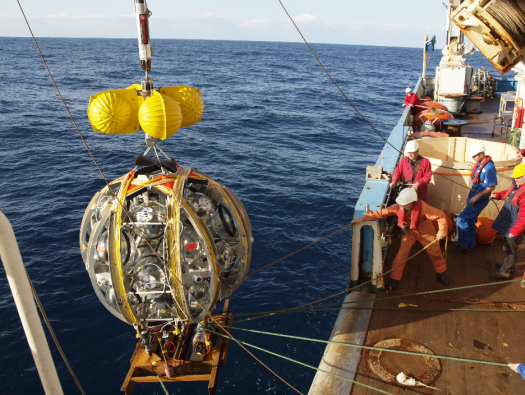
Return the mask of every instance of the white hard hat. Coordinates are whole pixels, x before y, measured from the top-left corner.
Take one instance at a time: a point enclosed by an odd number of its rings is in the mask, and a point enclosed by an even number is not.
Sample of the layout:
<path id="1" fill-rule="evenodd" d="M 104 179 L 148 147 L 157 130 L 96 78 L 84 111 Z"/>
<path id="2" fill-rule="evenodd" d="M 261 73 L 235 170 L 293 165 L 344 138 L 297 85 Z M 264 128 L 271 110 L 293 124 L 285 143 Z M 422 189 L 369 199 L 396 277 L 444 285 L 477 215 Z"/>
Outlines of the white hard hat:
<path id="1" fill-rule="evenodd" d="M 469 147 L 469 156 L 472 157 L 480 153 L 481 152 L 485 152 L 486 150 L 485 146 L 481 143 L 480 142 L 476 142 Z"/>
<path id="2" fill-rule="evenodd" d="M 418 144 L 415 140 L 412 140 L 408 141 L 405 147 L 405 153 L 408 153 L 415 152 L 420 149 L 420 148 Z"/>
<path id="3" fill-rule="evenodd" d="M 417 193 L 414 189 L 410 188 L 406 188 L 401 191 L 396 199 L 396 203 L 400 205 L 406 205 L 413 202 L 417 201 L 418 197 L 417 198 Z"/>
<path id="4" fill-rule="evenodd" d="M 407 89 L 406 87 L 406 93 L 412 92 L 412 88 L 408 87 Z"/>

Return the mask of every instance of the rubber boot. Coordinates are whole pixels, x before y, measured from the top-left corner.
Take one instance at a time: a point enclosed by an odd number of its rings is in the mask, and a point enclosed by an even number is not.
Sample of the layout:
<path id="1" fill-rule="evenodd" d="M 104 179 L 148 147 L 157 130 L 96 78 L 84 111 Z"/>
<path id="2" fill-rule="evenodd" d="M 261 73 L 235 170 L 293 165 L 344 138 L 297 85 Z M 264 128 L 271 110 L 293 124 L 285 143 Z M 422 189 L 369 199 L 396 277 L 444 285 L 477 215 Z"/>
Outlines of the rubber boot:
<path id="1" fill-rule="evenodd" d="M 392 291 L 397 289 L 399 284 L 399 280 L 391 279 L 390 280 L 388 288 L 389 291 Z"/>
<path id="2" fill-rule="evenodd" d="M 450 282 L 445 272 L 441 273 L 437 273 L 436 275 L 438 279 L 442 284 L 446 285 L 450 285 Z"/>

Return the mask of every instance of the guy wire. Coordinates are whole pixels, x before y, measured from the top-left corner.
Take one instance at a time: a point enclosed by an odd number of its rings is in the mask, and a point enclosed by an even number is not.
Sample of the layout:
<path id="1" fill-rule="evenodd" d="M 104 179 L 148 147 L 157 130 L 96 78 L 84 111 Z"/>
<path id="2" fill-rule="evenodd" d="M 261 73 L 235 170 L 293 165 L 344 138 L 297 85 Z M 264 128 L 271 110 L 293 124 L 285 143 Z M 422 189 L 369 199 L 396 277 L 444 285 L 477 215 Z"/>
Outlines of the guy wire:
<path id="1" fill-rule="evenodd" d="M 376 134 L 395 150 L 400 153 L 401 157 L 406 157 L 406 155 L 389 142 L 359 111 L 349 99 L 330 74 L 316 54 L 315 52 L 303 35 L 291 16 L 286 9 L 281 0 L 278 0 L 282 7 L 285 12 L 306 44 L 317 61 L 323 69 L 334 85 L 339 91 L 345 99 L 352 107 L 359 116 L 369 125 Z M 474 189 L 451 180 L 440 174 L 432 172 L 432 169 L 426 169 L 431 171 L 432 173 L 441 176 L 450 182 L 457 185 L 470 190 L 475 191 Z M 518 1 L 525 2 L 525 0 L 520 0 Z M 424 169 L 426 168 L 422 167 Z"/>
<path id="2" fill-rule="evenodd" d="M 20 0 L 17 0 L 23 16 L 39 53 L 54 86 L 80 137 L 92 159 L 107 185 L 108 189 L 113 195 L 118 203 L 126 213 L 136 230 L 143 236 L 143 234 L 132 219 L 124 206 L 116 196 L 113 190 L 109 187 L 109 183 L 86 142 L 71 113 L 61 94 L 59 89 L 49 69 L 26 17 L 20 2 Z M 238 343 L 243 349 L 263 366 L 293 390 L 302 395 L 302 393 L 281 377 L 259 359 L 238 341 L 237 341 L 232 334 L 232 339 Z M 156 251 L 154 251 L 156 256 L 161 260 L 170 273 L 179 283 L 188 294 L 190 294 L 188 290 L 176 276 L 158 254 Z M 213 317 L 209 311 L 197 301 L 198 304 L 210 319 L 222 329 L 224 329 Z M 149 246 L 153 249 L 147 240 L 144 238 Z"/>
<path id="3" fill-rule="evenodd" d="M 372 279 L 353 287 L 330 296 L 305 304 L 295 307 L 289 310 L 299 309 L 334 297 L 335 297 L 345 293 L 348 293 L 355 289 L 359 288 L 363 286 L 371 283 L 378 280 L 378 279 L 383 277 L 398 267 L 405 264 L 405 263 L 413 258 L 418 255 L 439 240 L 436 237 L 435 239 L 417 252 L 408 258 L 404 261 L 393 267 L 389 270 L 376 277 L 373 277 Z M 239 322 L 248 321 L 260 318 L 266 317 L 267 315 L 236 321 L 235 323 Z"/>
<path id="4" fill-rule="evenodd" d="M 49 320 L 42 304 L 39 298 L 33 283 L 26 269 L 27 278 L 34 298 L 49 331 L 65 364 L 77 386 L 82 395 L 86 395 L 67 358 L 57 338 Z"/>

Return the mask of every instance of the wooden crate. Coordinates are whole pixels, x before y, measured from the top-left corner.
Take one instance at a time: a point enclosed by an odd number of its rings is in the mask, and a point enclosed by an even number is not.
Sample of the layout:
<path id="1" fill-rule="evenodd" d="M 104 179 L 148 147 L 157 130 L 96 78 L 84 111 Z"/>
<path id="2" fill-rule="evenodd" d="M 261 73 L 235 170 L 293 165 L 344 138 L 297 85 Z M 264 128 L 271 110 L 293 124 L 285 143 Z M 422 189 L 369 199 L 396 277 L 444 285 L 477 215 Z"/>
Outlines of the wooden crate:
<path id="1" fill-rule="evenodd" d="M 212 334 L 210 338 L 212 344 L 210 352 L 200 361 L 189 362 L 189 357 L 191 349 L 191 338 L 193 333 L 194 325 L 190 325 L 179 337 L 173 359 L 185 362 L 174 367 L 174 375 L 170 377 L 166 376 L 165 371 L 166 364 L 163 359 L 158 342 L 152 344 L 153 354 L 149 356 L 140 340 L 130 361 L 130 368 L 121 389 L 127 395 L 131 394 L 136 383 L 155 383 L 160 386 L 159 378 L 166 383 L 186 381 L 208 381 L 208 393 L 212 395 L 216 392 L 220 367 L 226 366 L 227 355 L 229 348 L 229 338 Z M 219 315 L 213 315 L 214 320 L 223 325 L 231 326 L 232 320 L 229 310 L 229 301 L 227 298 L 224 305 L 223 313 Z M 230 334 L 231 330 L 225 327 L 225 333 Z"/>
<path id="2" fill-rule="evenodd" d="M 511 184 L 511 175 L 514 167 L 521 162 L 517 158 L 517 149 L 510 144 L 460 137 L 450 137 L 435 139 L 419 139 L 420 154 L 430 160 L 432 166 L 433 176 L 428 188 L 428 203 L 432 206 L 446 212 L 459 214 L 465 208 L 469 191 L 471 184 L 471 173 L 473 166 L 465 162 L 473 159 L 468 157 L 468 149 L 474 142 L 482 142 L 487 149 L 486 155 L 491 156 L 497 169 L 498 185 L 495 192 L 508 189 Z M 496 201 L 497 206 L 491 202 L 479 215 L 495 220 L 504 203 L 503 201 Z"/>

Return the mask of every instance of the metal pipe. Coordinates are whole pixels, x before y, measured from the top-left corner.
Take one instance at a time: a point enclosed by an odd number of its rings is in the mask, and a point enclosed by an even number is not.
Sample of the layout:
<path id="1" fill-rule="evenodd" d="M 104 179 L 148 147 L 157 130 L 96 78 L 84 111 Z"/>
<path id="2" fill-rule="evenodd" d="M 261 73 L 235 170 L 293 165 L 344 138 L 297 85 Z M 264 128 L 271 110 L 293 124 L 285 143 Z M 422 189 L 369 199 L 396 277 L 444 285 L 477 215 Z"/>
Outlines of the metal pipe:
<path id="1" fill-rule="evenodd" d="M 64 395 L 49 348 L 41 323 L 33 297 L 26 272 L 12 227 L 9 221 L 0 209 L 0 255 L 17 309 L 38 371 L 41 379 L 44 390 L 47 395 Z"/>
<path id="2" fill-rule="evenodd" d="M 427 60 L 427 45 L 428 37 L 426 34 L 424 37 L 424 50 L 423 65 L 423 69 L 422 76 L 423 80 L 426 76 Z"/>
<path id="3" fill-rule="evenodd" d="M 450 2 L 449 5 L 447 15 L 447 20 L 446 29 L 447 33 L 446 40 L 446 46 L 448 47 L 450 43 L 450 41 L 452 34 L 451 18 L 452 6 L 452 2 Z"/>

